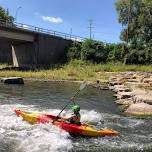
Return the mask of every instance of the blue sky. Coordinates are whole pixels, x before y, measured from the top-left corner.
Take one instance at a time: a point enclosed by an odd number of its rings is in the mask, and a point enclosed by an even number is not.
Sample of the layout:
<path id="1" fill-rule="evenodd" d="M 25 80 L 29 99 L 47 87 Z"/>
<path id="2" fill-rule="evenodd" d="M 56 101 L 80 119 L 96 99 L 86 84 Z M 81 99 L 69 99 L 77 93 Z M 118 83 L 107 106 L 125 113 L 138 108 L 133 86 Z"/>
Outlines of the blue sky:
<path id="1" fill-rule="evenodd" d="M 0 0 L 0 5 L 5 8 L 8 8 L 11 15 L 16 16 L 17 11 L 17 16 L 16 20 L 19 22 L 48 29 L 54 30 L 70 34 L 71 30 L 73 35 L 89 38 L 89 20 L 92 19 L 93 21 L 93 27 L 92 31 L 94 39 L 99 40 L 106 42 L 113 42 L 115 43 L 120 42 L 119 36 L 122 28 L 117 19 L 117 14 L 115 9 L 115 5 L 116 0 Z M 22 7 L 19 9 L 17 8 Z"/>

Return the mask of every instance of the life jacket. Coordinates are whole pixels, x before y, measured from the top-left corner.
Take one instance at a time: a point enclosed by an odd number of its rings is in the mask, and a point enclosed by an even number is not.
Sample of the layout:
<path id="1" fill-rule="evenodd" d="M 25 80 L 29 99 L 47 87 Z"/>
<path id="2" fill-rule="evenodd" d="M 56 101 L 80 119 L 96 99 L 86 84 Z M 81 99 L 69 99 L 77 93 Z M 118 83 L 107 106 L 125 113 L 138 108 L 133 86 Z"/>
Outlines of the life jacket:
<path id="1" fill-rule="evenodd" d="M 80 119 L 81 117 L 79 113 L 77 114 L 74 113 L 69 121 L 72 125 L 73 124 L 81 125 Z"/>

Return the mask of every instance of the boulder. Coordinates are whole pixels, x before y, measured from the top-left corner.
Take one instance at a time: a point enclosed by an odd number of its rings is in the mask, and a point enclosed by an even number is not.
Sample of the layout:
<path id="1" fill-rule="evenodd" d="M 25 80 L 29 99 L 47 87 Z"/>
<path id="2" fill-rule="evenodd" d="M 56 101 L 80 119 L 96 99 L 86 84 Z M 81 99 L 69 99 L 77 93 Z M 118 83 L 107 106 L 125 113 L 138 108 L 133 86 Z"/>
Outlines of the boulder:
<path id="1" fill-rule="evenodd" d="M 148 83 L 152 82 L 152 78 L 144 78 L 143 81 L 144 83 Z"/>
<path id="2" fill-rule="evenodd" d="M 130 79 L 126 80 L 129 82 L 133 82 L 137 83 L 141 81 L 140 79 Z"/>
<path id="3" fill-rule="evenodd" d="M 117 80 L 117 77 L 112 76 L 110 79 L 110 81 Z"/>
<path id="4" fill-rule="evenodd" d="M 144 115 L 144 116 L 148 115 L 152 115 L 152 105 L 150 105 L 146 103 L 137 103 L 135 104 L 131 104 L 127 109 L 125 112 L 126 114 L 137 115 L 142 115 L 140 116 Z"/>
<path id="5" fill-rule="evenodd" d="M 123 85 L 118 85 L 114 86 L 114 87 L 113 91 L 116 92 L 130 92 L 131 90 L 131 89 Z"/>
<path id="6" fill-rule="evenodd" d="M 130 87 L 138 87 L 143 85 L 143 83 L 137 82 L 125 82 L 125 86 L 126 85 Z"/>
<path id="7" fill-rule="evenodd" d="M 1 82 L 7 84 L 24 84 L 24 82 L 23 78 L 19 77 L 11 77 L 7 78 L 1 78 Z"/>
<path id="8" fill-rule="evenodd" d="M 133 92 L 118 92 L 117 97 L 118 99 L 122 99 L 134 97 L 132 96 L 134 95 Z"/>
<path id="9" fill-rule="evenodd" d="M 147 103 L 152 105 L 152 96 L 149 94 L 138 94 L 134 96 L 133 99 L 135 102 L 136 103 L 142 102 Z"/>
<path id="10" fill-rule="evenodd" d="M 113 81 L 109 82 L 110 87 L 111 86 L 120 85 L 123 83 L 119 81 Z"/>
<path id="11" fill-rule="evenodd" d="M 131 98 L 126 98 L 128 99 L 122 99 L 114 101 L 119 105 L 128 105 L 133 104 L 133 102 Z"/>

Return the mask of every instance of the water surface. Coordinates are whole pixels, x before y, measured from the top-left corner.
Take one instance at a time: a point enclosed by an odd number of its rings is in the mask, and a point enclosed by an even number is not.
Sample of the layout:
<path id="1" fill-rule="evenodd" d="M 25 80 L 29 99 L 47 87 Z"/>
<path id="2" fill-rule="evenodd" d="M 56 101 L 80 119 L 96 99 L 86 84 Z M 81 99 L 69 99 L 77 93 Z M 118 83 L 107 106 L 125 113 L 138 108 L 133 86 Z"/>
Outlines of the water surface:
<path id="1" fill-rule="evenodd" d="M 115 99 L 111 91 L 100 91 L 94 88 L 88 87 L 83 90 L 76 99 L 76 101 L 81 107 L 82 122 L 88 123 L 93 125 L 97 128 L 105 128 L 103 127 L 114 129 L 120 132 L 120 136 L 116 137 L 100 137 L 96 138 L 76 137 L 72 137 L 66 132 L 54 126 L 47 125 L 41 124 L 31 125 L 21 119 L 14 114 L 13 109 L 19 108 L 28 111 L 32 111 L 47 112 L 53 114 L 58 114 L 62 108 L 69 100 L 72 95 L 76 92 L 79 87 L 79 84 L 66 82 L 33 82 L 27 81 L 24 86 L 16 85 L 7 85 L 1 84 L 0 87 L 0 152 L 69 152 L 130 152 L 134 151 L 139 152 L 143 151 L 150 152 L 152 151 L 152 119 L 138 119 L 131 117 L 126 117 L 121 114 L 118 110 L 117 106 L 114 102 Z M 63 111 L 62 115 L 71 115 L 70 105 L 65 111 Z"/>

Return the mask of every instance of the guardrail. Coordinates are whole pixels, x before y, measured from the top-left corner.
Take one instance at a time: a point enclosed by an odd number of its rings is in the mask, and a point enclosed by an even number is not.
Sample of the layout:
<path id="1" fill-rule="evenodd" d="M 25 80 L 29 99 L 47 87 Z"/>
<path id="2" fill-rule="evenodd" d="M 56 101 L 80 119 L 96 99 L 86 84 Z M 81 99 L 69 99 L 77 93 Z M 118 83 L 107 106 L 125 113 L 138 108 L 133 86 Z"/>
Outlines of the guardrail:
<path id="1" fill-rule="evenodd" d="M 85 40 L 86 39 L 78 36 L 73 35 L 60 32 L 52 30 L 50 30 L 34 26 L 28 25 L 23 23 L 13 22 L 8 21 L 0 20 L 0 26 L 12 28 L 14 29 L 14 28 L 26 30 L 39 33 L 42 33 L 54 36 L 61 37 L 64 39 L 76 41 L 80 41 L 80 42 Z"/>

